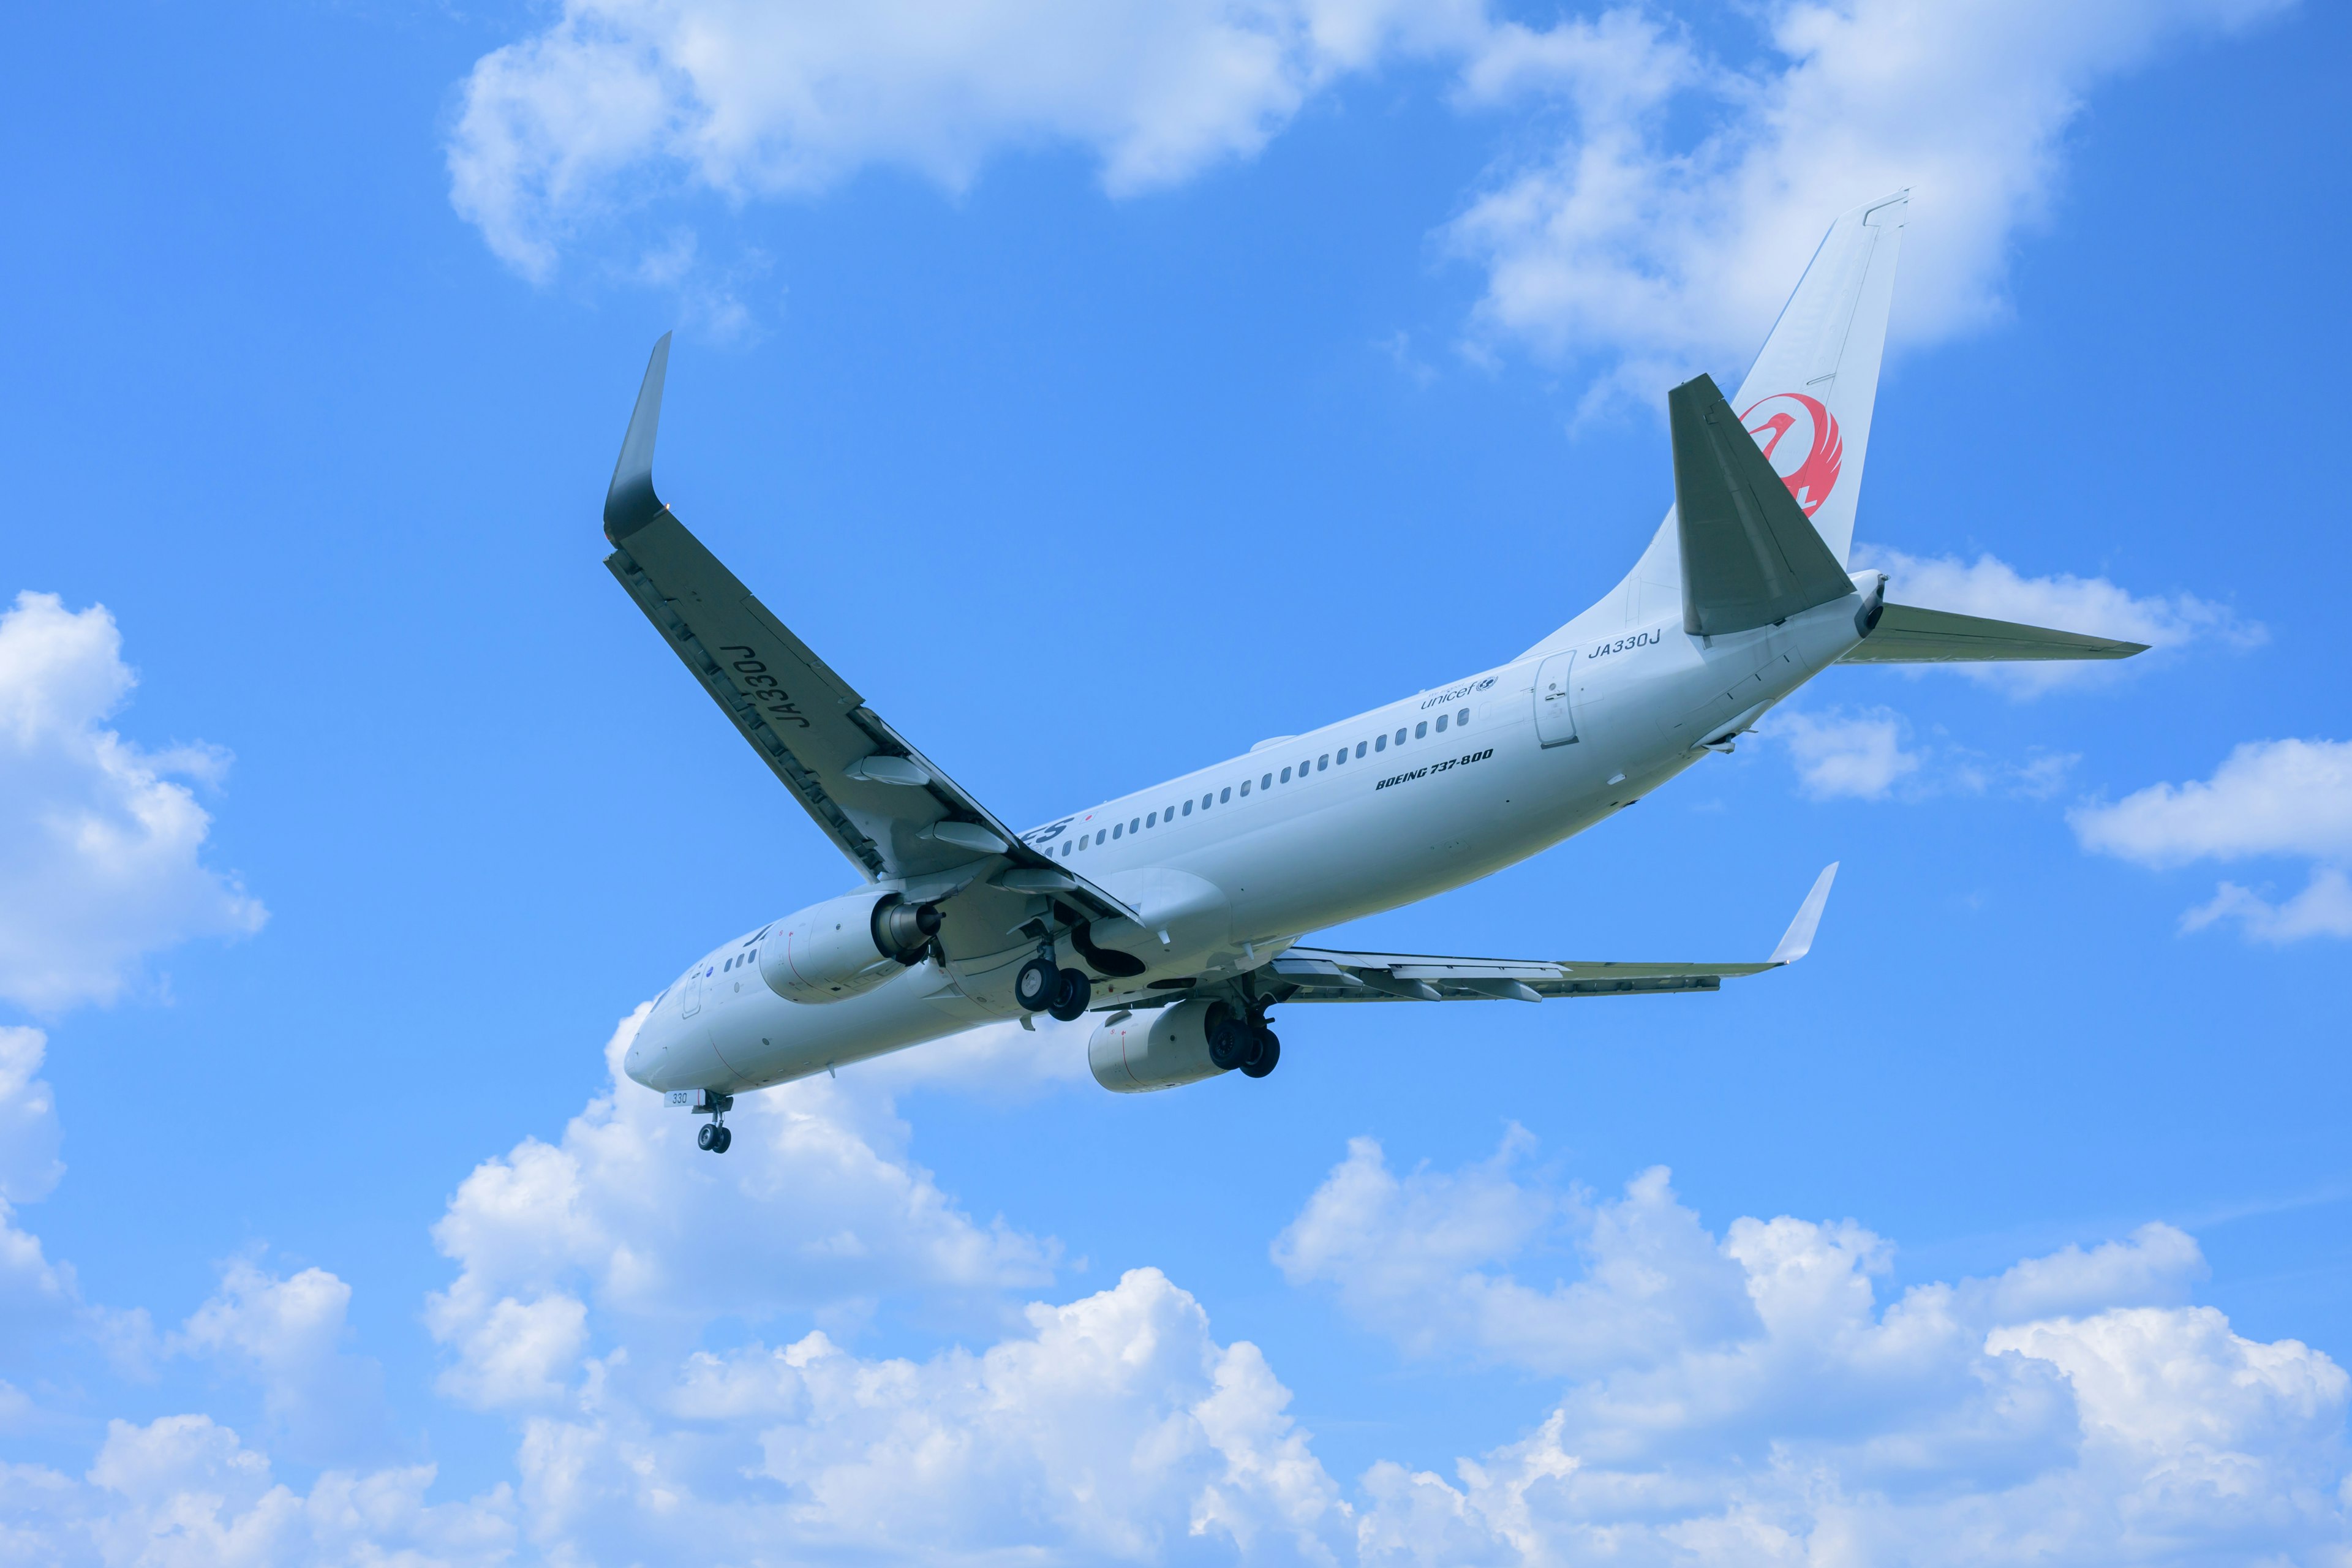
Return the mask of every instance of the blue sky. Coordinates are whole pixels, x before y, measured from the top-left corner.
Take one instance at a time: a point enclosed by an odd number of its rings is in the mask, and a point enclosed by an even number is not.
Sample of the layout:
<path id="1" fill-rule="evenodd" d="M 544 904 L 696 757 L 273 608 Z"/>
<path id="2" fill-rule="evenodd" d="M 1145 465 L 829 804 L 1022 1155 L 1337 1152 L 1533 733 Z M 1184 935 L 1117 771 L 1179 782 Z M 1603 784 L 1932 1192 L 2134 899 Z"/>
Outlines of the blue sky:
<path id="1" fill-rule="evenodd" d="M 1042 1561 L 1974 1561 L 2328 1563 L 2346 1551 L 2352 1206 L 2340 978 L 2352 930 L 2352 721 L 2336 627 L 2351 562 L 2337 472 L 2349 22 L 2330 7 L 2224 0 L 1510 11 L 1469 1 L 826 8 L 604 5 L 42 8 L 0 66 L 20 222 L 5 258 L 15 488 L 0 679 L 0 1559 L 31 1562 L 925 1562 L 1026 1550 Z M 1736 378 L 1831 216 L 1904 183 L 1916 193 L 1857 538 L 1913 600 L 2139 637 L 2156 652 L 2060 680 L 1833 670 L 1746 742 L 1603 828 L 1490 880 L 1340 933 L 1402 951 L 1732 959 L 1767 949 L 1820 865 L 1845 866 L 1807 963 L 1708 996 L 1525 1007 L 1290 1009 L 1273 1079 L 1116 1100 L 1084 1077 L 1082 1032 L 998 1030 L 746 1101 L 723 1164 L 608 1067 L 614 1030 L 694 952 L 855 879 L 661 650 L 601 567 L 600 498 L 649 343 L 677 327 L 660 464 L 665 498 L 885 715 L 1010 820 L 1025 823 L 1508 658 L 1608 589 L 1670 499 L 1663 390 L 1698 369 Z"/>

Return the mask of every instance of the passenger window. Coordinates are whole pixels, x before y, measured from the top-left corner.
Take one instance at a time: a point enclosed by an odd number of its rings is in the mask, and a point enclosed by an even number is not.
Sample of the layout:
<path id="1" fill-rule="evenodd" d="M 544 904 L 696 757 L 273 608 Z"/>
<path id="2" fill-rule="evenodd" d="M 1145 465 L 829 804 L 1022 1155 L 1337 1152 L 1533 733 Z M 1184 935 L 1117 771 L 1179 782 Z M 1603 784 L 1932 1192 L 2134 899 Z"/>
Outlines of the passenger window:
<path id="1" fill-rule="evenodd" d="M 1071 853 L 1073 846 L 1069 841 L 1066 841 L 1061 849 L 1062 855 L 1066 856 Z"/>
<path id="2" fill-rule="evenodd" d="M 1192 803 L 1189 798 L 1182 804 L 1181 814 L 1185 816 L 1191 815 L 1194 807 Z"/>
<path id="3" fill-rule="evenodd" d="M 1226 803 L 1231 800 L 1233 793 L 1231 786 L 1227 786 L 1218 794 L 1219 804 Z"/>
<path id="4" fill-rule="evenodd" d="M 1260 782 L 1260 789 L 1270 788 L 1273 782 L 1273 774 L 1269 773 L 1263 776 Z"/>
<path id="5" fill-rule="evenodd" d="M 1415 725 L 1414 739 L 1418 740 L 1423 738 L 1427 735 L 1429 727 L 1425 721 Z M 1440 723 L 1440 730 L 1444 727 L 1442 718 Z"/>
<path id="6" fill-rule="evenodd" d="M 1388 737 L 1383 734 L 1375 739 L 1374 751 L 1384 751 L 1388 743 Z"/>
<path id="7" fill-rule="evenodd" d="M 1355 746 L 1353 754 L 1358 758 L 1362 758 L 1366 753 L 1366 742 L 1360 742 Z"/>
<path id="8" fill-rule="evenodd" d="M 1446 730 L 1448 721 L 1446 715 L 1441 714 L 1436 721 L 1436 729 L 1441 734 Z"/>
<path id="9" fill-rule="evenodd" d="M 1114 825 L 1111 830 L 1111 836 L 1115 840 L 1121 836 L 1123 829 L 1122 825 Z"/>
<path id="10" fill-rule="evenodd" d="M 1280 777 L 1282 783 L 1286 784 L 1292 780 L 1292 773 L 1293 770 L 1289 767 L 1286 766 L 1282 771 Z"/>
<path id="11" fill-rule="evenodd" d="M 1407 732 L 1402 726 L 1395 733 L 1394 738 L 1396 742 L 1400 745 L 1405 742 Z"/>
<path id="12" fill-rule="evenodd" d="M 1249 781 L 1245 780 L 1239 785 L 1241 794 L 1244 798 L 1250 793 L 1251 785 Z"/>
<path id="13" fill-rule="evenodd" d="M 1107 836 L 1106 831 L 1097 830 L 1094 836 L 1093 841 L 1097 847 L 1105 842 Z"/>
<path id="14" fill-rule="evenodd" d="M 1470 714 L 1470 710 L 1465 709 L 1458 711 L 1455 717 L 1456 725 L 1467 725 Z"/>
<path id="15" fill-rule="evenodd" d="M 1156 826 L 1159 819 L 1159 813 L 1155 811 L 1147 816 L 1145 822 L 1146 826 Z"/>
<path id="16" fill-rule="evenodd" d="M 1329 764 L 1329 759 L 1328 754 L 1318 757 L 1316 766 L 1318 771 L 1327 771 Z"/>

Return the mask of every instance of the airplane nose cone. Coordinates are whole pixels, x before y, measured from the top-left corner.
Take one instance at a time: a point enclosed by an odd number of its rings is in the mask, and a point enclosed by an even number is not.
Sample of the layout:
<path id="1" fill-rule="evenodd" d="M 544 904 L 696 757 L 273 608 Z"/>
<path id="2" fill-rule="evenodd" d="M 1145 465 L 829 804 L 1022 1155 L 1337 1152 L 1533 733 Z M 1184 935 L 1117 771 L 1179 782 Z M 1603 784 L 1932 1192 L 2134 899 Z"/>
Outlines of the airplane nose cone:
<path id="1" fill-rule="evenodd" d="M 625 1074 L 633 1080 L 643 1084 L 646 1082 L 645 1072 L 649 1064 L 649 1054 L 642 1038 L 633 1040 L 625 1054 L 623 1064 Z"/>

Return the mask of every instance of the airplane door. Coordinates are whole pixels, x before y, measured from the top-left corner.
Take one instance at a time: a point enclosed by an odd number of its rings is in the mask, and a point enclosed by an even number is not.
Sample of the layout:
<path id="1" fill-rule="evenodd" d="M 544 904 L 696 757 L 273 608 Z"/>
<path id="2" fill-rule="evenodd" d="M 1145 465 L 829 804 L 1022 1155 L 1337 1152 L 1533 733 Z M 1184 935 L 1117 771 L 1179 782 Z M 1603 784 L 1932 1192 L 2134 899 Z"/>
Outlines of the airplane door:
<path id="1" fill-rule="evenodd" d="M 689 1017 L 698 1014 L 702 1005 L 702 989 L 704 982 L 704 965 L 698 963 L 684 983 L 681 999 L 681 1017 Z"/>
<path id="2" fill-rule="evenodd" d="M 1549 748 L 1579 741 L 1573 716 L 1570 675 L 1578 654 L 1573 649 L 1549 656 L 1539 668 L 1535 686 L 1536 726 L 1541 746 Z"/>

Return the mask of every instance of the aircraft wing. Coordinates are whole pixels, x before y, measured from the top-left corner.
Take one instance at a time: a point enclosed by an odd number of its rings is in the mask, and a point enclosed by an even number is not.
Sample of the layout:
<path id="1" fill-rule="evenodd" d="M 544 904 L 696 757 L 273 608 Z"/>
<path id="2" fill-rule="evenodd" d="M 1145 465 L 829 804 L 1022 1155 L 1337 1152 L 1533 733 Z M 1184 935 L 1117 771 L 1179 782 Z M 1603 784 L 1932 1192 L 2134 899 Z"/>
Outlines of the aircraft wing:
<path id="1" fill-rule="evenodd" d="M 1796 962 L 1808 952 L 1839 865 L 1832 863 L 1822 872 L 1770 958 L 1762 961 L 1719 963 L 1532 961 L 1346 952 L 1292 946 L 1269 963 L 1263 973 L 1283 994 L 1276 1001 L 1302 1002 L 1512 1000 L 1540 1001 L 1548 998 L 1717 990 L 1724 978 L 1753 974 Z"/>
<path id="2" fill-rule="evenodd" d="M 1140 918 L 1124 903 L 1035 850 L 870 709 L 859 693 L 794 634 L 687 529 L 653 491 L 651 465 L 670 338 L 666 334 L 656 346 L 607 498 L 604 531 L 614 547 L 605 564 L 771 771 L 869 881 L 898 882 L 911 898 L 939 898 L 980 878 L 1016 892 L 1051 894 L 1085 908 L 1089 918 Z"/>
<path id="3" fill-rule="evenodd" d="M 1889 603 L 1885 605 L 1878 623 L 1859 645 L 1841 658 L 1840 663 L 1895 663 L 2117 659 L 2147 651 L 2147 645 Z"/>

